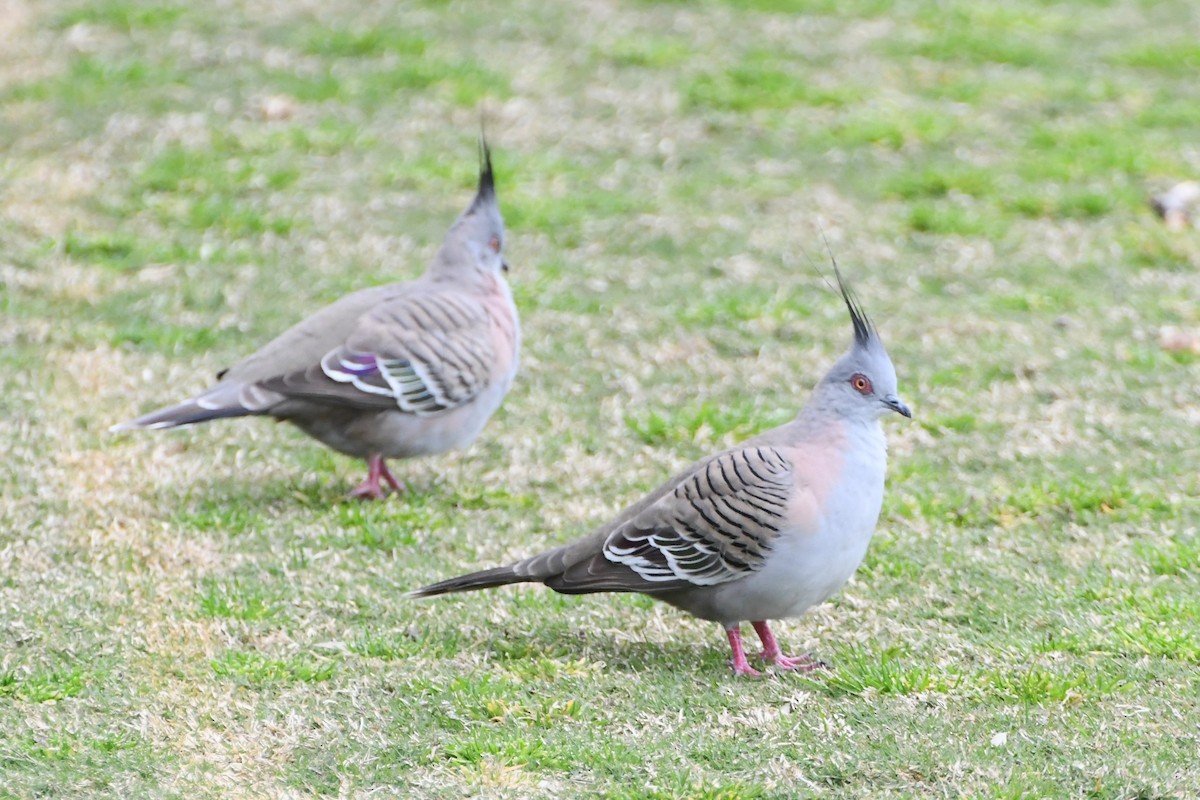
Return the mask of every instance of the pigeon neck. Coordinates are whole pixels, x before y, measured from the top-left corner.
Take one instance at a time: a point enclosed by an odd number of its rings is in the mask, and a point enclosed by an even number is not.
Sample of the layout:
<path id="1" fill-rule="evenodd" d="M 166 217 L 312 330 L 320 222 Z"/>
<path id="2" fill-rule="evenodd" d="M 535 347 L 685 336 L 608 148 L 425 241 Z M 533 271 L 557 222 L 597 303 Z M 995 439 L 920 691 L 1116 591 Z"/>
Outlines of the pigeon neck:
<path id="1" fill-rule="evenodd" d="M 850 413 L 832 397 L 821 391 L 822 387 L 819 387 L 791 424 L 795 426 L 798 432 L 810 436 L 823 429 L 836 425 L 859 426 L 865 428 L 875 428 L 879 426 L 878 417 L 855 413 Z"/>

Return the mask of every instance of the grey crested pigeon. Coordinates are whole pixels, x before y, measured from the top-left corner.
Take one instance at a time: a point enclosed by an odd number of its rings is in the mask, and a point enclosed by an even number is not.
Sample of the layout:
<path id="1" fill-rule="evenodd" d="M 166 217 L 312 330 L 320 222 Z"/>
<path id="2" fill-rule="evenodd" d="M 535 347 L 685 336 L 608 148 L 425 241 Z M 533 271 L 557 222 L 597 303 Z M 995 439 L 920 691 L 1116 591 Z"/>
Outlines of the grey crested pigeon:
<path id="1" fill-rule="evenodd" d="M 696 463 L 583 538 L 513 564 L 448 579 L 411 592 L 418 597 L 537 581 L 561 593 L 640 592 L 723 626 L 732 650 L 732 668 L 737 675 L 759 675 L 747 660 L 741 637 L 741 622 L 750 620 L 762 643 L 764 661 L 784 669 L 811 669 L 820 664 L 810 656 L 784 656 L 766 620 L 795 617 L 837 593 L 861 563 L 877 524 L 883 498 L 887 449 L 880 419 L 894 412 L 911 418 L 911 411 L 898 396 L 896 372 L 877 332 L 834 265 L 835 275 L 853 325 L 854 343 L 819 382 L 807 404 L 792 421 Z"/>
<path id="2" fill-rule="evenodd" d="M 368 461 L 369 477 L 350 494 L 362 498 L 382 498 L 387 492 L 380 479 L 397 492 L 404 488 L 386 467 L 385 459 L 431 455 L 470 445 L 499 406 L 512 383 L 518 365 L 520 334 L 517 312 L 504 274 L 509 269 L 503 255 L 505 232 L 497 201 L 490 151 L 481 138 L 479 188 L 470 206 L 453 224 L 425 273 L 418 280 L 374 287 L 354 292 L 308 317 L 238 363 L 219 373 L 216 385 L 186 401 L 114 426 L 112 430 L 174 427 L 228 417 L 267 416 L 290 423 L 335 450 Z"/>

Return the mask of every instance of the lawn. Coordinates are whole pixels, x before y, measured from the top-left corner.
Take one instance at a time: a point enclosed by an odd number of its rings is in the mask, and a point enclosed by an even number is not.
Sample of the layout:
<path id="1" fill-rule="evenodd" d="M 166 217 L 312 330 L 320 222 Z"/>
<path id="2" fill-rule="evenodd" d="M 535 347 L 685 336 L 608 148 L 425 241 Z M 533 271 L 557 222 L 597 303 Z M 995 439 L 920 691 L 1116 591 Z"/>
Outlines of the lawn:
<path id="1" fill-rule="evenodd" d="M 761 800 L 801 797 L 1192 798 L 1200 788 L 1200 354 L 1163 345 L 1164 332 L 1200 333 L 1200 230 L 1168 231 L 1147 207 L 1149 194 L 1200 174 L 1200 6 L 1193 2 L 829 0 L 387 2 L 0 0 L 0 569 L 0 798 L 458 797 Z M 521 557 L 584 533 L 694 459 L 790 418 L 852 336 L 839 299 L 828 287 L 824 237 L 880 329 L 916 419 L 886 421 L 892 463 L 880 527 L 863 568 L 833 601 L 777 628 L 786 648 L 815 652 L 831 670 L 736 680 L 720 630 L 638 596 L 563 597 L 534 585 L 415 602 L 404 592 L 436 579 Z M 470 451 L 395 465 L 411 491 L 374 506 L 343 499 L 364 467 L 267 420 L 236 420 L 169 433 L 108 434 L 109 425 L 205 388 L 215 374 L 305 314 L 356 288 L 417 276 L 473 192 L 481 119 L 491 142 L 525 344 L 520 374 L 505 404 Z"/>

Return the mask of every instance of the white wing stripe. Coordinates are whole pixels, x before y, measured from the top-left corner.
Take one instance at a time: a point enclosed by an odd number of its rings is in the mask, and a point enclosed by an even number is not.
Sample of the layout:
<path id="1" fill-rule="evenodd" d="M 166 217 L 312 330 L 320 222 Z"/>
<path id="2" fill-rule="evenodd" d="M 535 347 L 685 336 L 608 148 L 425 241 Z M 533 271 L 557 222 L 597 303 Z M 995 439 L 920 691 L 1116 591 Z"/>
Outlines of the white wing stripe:
<path id="1" fill-rule="evenodd" d="M 648 582 L 685 581 L 696 586 L 712 586 L 739 579 L 761 568 L 766 554 L 783 527 L 791 468 L 789 462 L 773 448 L 760 447 L 726 453 L 703 465 L 677 484 L 673 493 L 664 497 L 642 518 L 612 532 L 601 551 L 607 560 L 624 565 Z"/>
<path id="2" fill-rule="evenodd" d="M 394 398 L 401 410 L 421 415 L 439 413 L 449 406 L 445 401 L 431 390 L 429 379 L 424 368 L 416 363 L 401 359 L 384 361 L 372 356 L 375 363 L 371 366 L 343 357 L 335 350 L 327 354 L 321 361 L 321 368 L 325 375 L 336 382 L 350 384 L 356 389 L 365 393 Z M 376 372 L 376 370 L 388 386 L 381 386 L 363 380 L 363 374 Z"/>

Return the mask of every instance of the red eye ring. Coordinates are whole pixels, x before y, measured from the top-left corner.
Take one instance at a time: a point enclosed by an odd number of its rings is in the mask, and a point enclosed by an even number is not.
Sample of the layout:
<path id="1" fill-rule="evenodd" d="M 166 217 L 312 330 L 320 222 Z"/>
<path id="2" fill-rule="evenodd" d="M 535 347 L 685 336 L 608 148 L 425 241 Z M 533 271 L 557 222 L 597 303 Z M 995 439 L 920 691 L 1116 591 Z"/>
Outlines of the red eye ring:
<path id="1" fill-rule="evenodd" d="M 866 376 L 860 373 L 856 373 L 851 377 L 850 382 L 853 388 L 861 394 L 865 396 L 870 394 L 873 389 L 871 382 Z"/>

